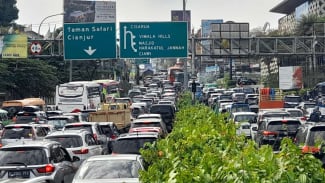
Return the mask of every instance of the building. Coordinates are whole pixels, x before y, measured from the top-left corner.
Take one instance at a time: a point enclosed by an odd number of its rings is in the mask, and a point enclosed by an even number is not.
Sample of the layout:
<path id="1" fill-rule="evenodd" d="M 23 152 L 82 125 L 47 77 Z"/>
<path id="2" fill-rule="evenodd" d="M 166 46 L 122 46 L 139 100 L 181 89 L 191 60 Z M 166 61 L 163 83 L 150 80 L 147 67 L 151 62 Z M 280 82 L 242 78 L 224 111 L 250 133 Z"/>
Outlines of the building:
<path id="1" fill-rule="evenodd" d="M 285 16 L 278 20 L 279 28 L 280 32 L 285 33 L 291 33 L 293 32 L 298 21 L 303 15 L 312 15 L 310 14 L 321 16 L 325 15 L 325 0 L 283 0 L 283 1 L 271 9 L 270 12 L 284 14 L 284 15 Z"/>

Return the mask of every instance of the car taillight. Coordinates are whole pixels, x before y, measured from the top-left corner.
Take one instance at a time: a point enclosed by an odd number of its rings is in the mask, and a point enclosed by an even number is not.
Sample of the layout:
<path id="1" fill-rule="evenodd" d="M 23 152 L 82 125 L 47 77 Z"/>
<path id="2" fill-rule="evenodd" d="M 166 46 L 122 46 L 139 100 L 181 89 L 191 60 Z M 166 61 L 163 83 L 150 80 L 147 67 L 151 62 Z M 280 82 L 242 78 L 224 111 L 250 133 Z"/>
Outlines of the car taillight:
<path id="1" fill-rule="evenodd" d="M 93 136 L 96 141 L 98 140 L 98 138 L 97 134 L 94 133 Z"/>
<path id="2" fill-rule="evenodd" d="M 263 135 L 265 136 L 268 136 L 277 135 L 277 132 L 269 131 L 263 131 Z"/>
<path id="3" fill-rule="evenodd" d="M 303 146 L 302 151 L 302 153 L 316 153 L 320 151 L 320 148 L 312 146 Z"/>
<path id="4" fill-rule="evenodd" d="M 306 121 L 308 119 L 306 118 L 308 117 L 304 116 L 300 118 L 301 120 Z"/>
<path id="5" fill-rule="evenodd" d="M 110 138 L 114 140 L 118 137 L 117 136 L 113 134 L 113 136 L 112 134 Z"/>
<path id="6" fill-rule="evenodd" d="M 40 121 L 39 118 L 36 117 L 36 118 L 31 119 L 36 122 L 39 122 Z"/>
<path id="7" fill-rule="evenodd" d="M 79 150 L 71 151 L 75 154 L 88 154 L 89 150 L 87 149 L 80 149 L 82 150 Z"/>
<path id="8" fill-rule="evenodd" d="M 40 173 L 53 173 L 55 170 L 55 166 L 51 164 L 47 164 L 45 167 L 37 168 L 37 172 Z"/>

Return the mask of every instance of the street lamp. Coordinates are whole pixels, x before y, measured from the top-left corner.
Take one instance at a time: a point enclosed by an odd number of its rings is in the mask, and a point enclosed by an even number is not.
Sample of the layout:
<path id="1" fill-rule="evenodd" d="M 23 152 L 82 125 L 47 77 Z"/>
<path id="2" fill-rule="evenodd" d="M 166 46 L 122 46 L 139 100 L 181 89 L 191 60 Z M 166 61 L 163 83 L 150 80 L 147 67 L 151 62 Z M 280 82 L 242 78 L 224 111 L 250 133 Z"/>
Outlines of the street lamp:
<path id="1" fill-rule="evenodd" d="M 51 17 L 62 15 L 66 14 L 64 13 L 65 12 L 61 13 L 50 15 L 44 18 L 41 22 L 38 29 L 38 35 L 40 35 L 40 29 L 42 25 L 45 20 Z"/>

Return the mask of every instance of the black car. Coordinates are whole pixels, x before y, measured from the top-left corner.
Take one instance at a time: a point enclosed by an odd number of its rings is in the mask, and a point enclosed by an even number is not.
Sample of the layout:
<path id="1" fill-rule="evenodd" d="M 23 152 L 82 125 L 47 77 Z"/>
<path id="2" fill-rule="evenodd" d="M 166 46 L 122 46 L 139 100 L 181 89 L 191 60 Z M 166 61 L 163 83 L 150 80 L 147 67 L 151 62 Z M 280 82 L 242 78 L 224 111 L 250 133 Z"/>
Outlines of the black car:
<path id="1" fill-rule="evenodd" d="M 301 96 L 289 95 L 288 95 L 284 97 L 284 108 L 294 108 L 298 106 L 302 101 L 302 100 Z"/>
<path id="2" fill-rule="evenodd" d="M 155 104 L 151 105 L 149 112 L 153 114 L 161 114 L 162 118 L 165 123 L 167 127 L 169 133 L 171 130 L 173 125 L 172 125 L 174 121 L 176 110 L 174 106 L 175 105 L 169 104 Z"/>
<path id="3" fill-rule="evenodd" d="M 257 128 L 253 128 L 254 131 L 257 131 L 256 138 L 256 143 L 257 143 L 259 147 L 263 145 L 271 145 L 275 151 L 279 150 L 281 144 L 281 140 L 285 137 L 290 137 L 288 138 L 294 139 L 297 130 L 301 125 L 300 121 L 298 119 L 292 118 L 268 118 L 259 123 Z"/>

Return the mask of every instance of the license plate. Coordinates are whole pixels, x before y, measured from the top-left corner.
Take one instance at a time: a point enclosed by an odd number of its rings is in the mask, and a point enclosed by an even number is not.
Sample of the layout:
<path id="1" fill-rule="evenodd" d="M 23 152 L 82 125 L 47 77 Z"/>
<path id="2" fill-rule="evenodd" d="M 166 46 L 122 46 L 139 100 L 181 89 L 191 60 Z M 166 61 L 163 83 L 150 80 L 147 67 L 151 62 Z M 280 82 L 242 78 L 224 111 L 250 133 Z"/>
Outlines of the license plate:
<path id="1" fill-rule="evenodd" d="M 30 178 L 30 171 L 28 170 L 19 170 L 15 171 L 8 171 L 8 178 Z"/>

